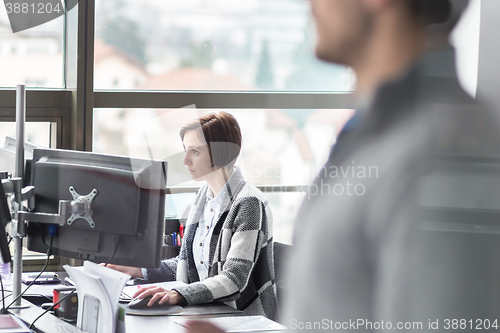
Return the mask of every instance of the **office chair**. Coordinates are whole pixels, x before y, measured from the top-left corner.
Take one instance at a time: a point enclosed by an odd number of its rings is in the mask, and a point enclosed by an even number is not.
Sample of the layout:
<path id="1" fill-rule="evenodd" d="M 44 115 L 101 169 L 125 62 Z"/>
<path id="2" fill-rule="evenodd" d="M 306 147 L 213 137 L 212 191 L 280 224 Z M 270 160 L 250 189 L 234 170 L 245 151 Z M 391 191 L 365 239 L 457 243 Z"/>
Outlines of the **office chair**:
<path id="1" fill-rule="evenodd" d="M 277 291 L 278 310 L 278 314 L 280 313 L 279 309 L 282 309 L 283 293 L 286 292 L 286 279 L 284 270 L 287 262 L 289 253 L 292 247 L 293 246 L 277 242 L 274 242 L 274 248 L 273 246 L 274 254 L 274 262 L 275 276 Z"/>

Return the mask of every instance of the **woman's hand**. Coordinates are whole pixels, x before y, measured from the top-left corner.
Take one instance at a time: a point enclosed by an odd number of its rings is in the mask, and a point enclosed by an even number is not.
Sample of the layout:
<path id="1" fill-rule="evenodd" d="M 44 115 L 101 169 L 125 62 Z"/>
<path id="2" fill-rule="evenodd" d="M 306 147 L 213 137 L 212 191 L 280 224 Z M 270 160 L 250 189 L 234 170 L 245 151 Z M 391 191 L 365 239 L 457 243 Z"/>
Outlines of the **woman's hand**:
<path id="1" fill-rule="evenodd" d="M 149 296 L 153 296 L 147 305 L 151 306 L 159 300 L 158 304 L 166 304 L 175 305 L 180 304 L 185 302 L 184 297 L 176 291 L 171 291 L 160 287 L 154 286 L 142 288 L 134 293 L 133 298 L 139 298 L 141 299 Z"/>
<path id="2" fill-rule="evenodd" d="M 129 275 L 133 278 L 144 278 L 143 274 L 142 273 L 142 269 L 138 267 L 126 266 L 108 264 L 106 267 L 122 272 Z M 102 263 L 99 265 L 104 266 L 106 264 Z"/>

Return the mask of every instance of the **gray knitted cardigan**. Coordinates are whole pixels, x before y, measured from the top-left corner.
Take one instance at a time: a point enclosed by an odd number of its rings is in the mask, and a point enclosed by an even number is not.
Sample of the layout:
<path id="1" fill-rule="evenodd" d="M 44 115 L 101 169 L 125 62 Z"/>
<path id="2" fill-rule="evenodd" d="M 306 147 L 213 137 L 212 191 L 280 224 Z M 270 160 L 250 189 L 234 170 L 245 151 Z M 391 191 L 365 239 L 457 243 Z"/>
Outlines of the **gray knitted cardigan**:
<path id="1" fill-rule="evenodd" d="M 226 184 L 227 191 L 224 192 L 219 216 L 210 241 L 208 278 L 200 281 L 194 261 L 192 249 L 195 232 L 200 219 L 203 215 L 204 205 L 206 201 L 208 187 L 206 184 L 198 191 L 187 222 L 183 243 L 178 257 L 162 261 L 160 269 L 147 269 L 148 282 L 154 282 L 174 280 L 185 282 L 189 285 L 175 288 L 185 299 L 188 304 L 200 304 L 214 301 L 223 302 L 248 314 L 258 314 L 273 319 L 277 317 L 277 303 L 273 256 L 272 215 L 268 204 L 262 193 L 244 180 L 240 170 L 236 168 Z"/>

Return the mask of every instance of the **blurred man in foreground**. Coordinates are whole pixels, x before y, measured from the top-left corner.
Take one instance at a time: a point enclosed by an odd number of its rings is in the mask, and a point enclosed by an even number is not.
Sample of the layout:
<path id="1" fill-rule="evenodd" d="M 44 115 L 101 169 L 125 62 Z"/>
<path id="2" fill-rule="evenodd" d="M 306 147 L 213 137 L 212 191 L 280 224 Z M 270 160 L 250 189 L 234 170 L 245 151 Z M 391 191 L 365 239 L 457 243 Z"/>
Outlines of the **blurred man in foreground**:
<path id="1" fill-rule="evenodd" d="M 430 331 L 437 329 L 488 329 L 500 313 L 500 213 L 499 196 L 500 166 L 499 123 L 497 115 L 474 101 L 461 88 L 456 77 L 454 49 L 448 45 L 448 36 L 468 1 L 446 0 L 311 0 L 318 32 L 317 56 L 323 60 L 353 66 L 358 78 L 357 98 L 359 105 L 354 118 L 340 136 L 329 160 L 312 185 L 310 199 L 305 201 L 297 219 L 295 245 L 289 272 L 291 283 L 284 323 L 293 329 L 380 330 Z"/>
<path id="2" fill-rule="evenodd" d="M 462 90 L 456 77 L 454 49 L 447 44 L 449 35 L 468 0 L 310 0 L 318 32 L 316 54 L 322 60 L 351 66 L 357 74 L 357 112 L 340 135 L 327 163 L 314 181 L 297 218 L 294 248 L 288 271 L 290 282 L 282 323 L 295 330 L 427 331 L 453 329 L 465 330 L 499 328 L 497 317 L 500 312 L 500 159 L 499 120 L 495 113 L 477 103 Z M 193 326 L 192 333 L 209 327 Z"/>

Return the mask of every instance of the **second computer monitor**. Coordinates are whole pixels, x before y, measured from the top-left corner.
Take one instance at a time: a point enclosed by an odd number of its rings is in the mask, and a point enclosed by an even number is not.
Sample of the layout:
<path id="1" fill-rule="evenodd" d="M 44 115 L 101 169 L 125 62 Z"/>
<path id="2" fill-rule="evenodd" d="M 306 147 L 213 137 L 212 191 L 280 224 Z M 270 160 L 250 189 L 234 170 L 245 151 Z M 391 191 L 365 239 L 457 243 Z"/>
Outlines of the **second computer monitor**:
<path id="1" fill-rule="evenodd" d="M 167 167 L 166 162 L 136 159 L 125 157 L 73 151 L 61 150 L 35 149 L 33 159 L 31 183 L 35 188 L 35 212 L 57 214 L 60 200 L 73 201 L 72 211 L 80 213 L 69 217 L 66 225 L 58 227 L 53 240 L 53 251 L 54 255 L 98 262 L 110 262 L 116 264 L 143 267 L 158 267 L 161 259 L 161 248 L 163 239 L 166 174 Z M 49 246 L 51 237 L 49 224 L 28 222 L 28 249 L 39 252 L 45 252 Z M 87 207 L 89 214 L 80 214 Z"/>

